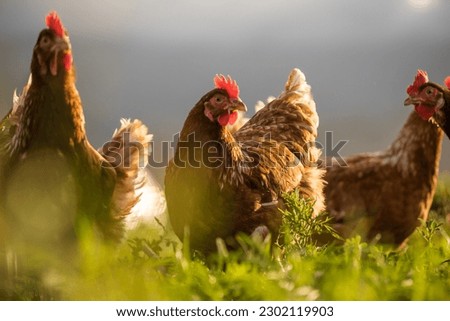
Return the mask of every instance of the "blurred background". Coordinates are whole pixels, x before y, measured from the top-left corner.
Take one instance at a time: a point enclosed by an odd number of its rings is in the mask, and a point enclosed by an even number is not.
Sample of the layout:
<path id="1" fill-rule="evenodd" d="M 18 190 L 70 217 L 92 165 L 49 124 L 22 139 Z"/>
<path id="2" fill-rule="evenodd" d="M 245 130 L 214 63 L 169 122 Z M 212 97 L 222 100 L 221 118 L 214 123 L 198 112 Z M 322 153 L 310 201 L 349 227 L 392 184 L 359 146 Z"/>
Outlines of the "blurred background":
<path id="1" fill-rule="evenodd" d="M 303 71 L 312 87 L 320 116 L 319 142 L 332 148 L 340 139 L 349 141 L 341 151 L 342 155 L 384 149 L 393 141 L 412 108 L 404 107 L 405 89 L 413 80 L 418 67 L 427 70 L 431 80 L 440 83 L 450 72 L 450 0 L 385 0 L 371 1 L 349 0 L 300 0 L 296 1 L 232 0 L 203 1 L 199 0 L 102 1 L 0 0 L 0 112 L 2 116 L 10 109 L 14 88 L 21 90 L 28 77 L 33 46 L 41 29 L 45 27 L 44 18 L 50 10 L 57 10 L 70 35 L 77 72 L 77 86 L 84 104 L 87 130 L 91 143 L 98 148 L 110 137 L 122 117 L 141 118 L 154 134 L 154 158 L 156 162 L 165 161 L 161 141 L 170 141 L 181 128 L 188 112 L 203 94 L 213 88 L 212 78 L 217 73 L 229 74 L 238 81 L 243 99 L 252 114 L 255 101 L 280 94 L 291 68 L 298 67 Z M 450 170 L 450 141 L 445 137 L 440 170 Z M 150 169 L 162 183 L 164 167 Z M 325 131 L 333 131 L 333 142 L 325 142 Z"/>

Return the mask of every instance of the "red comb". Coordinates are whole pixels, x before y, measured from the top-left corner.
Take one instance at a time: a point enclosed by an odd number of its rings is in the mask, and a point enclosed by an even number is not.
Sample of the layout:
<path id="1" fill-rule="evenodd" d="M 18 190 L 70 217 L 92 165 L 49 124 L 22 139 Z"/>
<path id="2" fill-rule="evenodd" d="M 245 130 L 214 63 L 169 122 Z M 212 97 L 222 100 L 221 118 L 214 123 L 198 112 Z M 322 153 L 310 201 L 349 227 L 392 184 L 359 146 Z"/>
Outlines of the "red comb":
<path id="1" fill-rule="evenodd" d="M 417 94 L 420 87 L 421 86 L 425 83 L 428 82 L 428 77 L 427 72 L 419 69 L 417 72 L 415 79 L 412 85 L 410 85 L 407 89 L 407 94 L 411 96 Z"/>
<path id="2" fill-rule="evenodd" d="M 229 76 L 226 77 L 222 75 L 216 75 L 214 78 L 214 83 L 216 87 L 217 88 L 226 90 L 230 98 L 235 99 L 239 98 L 239 88 L 235 80 L 234 80 Z"/>
<path id="3" fill-rule="evenodd" d="M 53 30 L 58 37 L 63 37 L 64 35 L 64 28 L 62 23 L 56 11 L 51 11 L 47 16 L 45 20 L 46 24 L 49 29 Z"/>
<path id="4" fill-rule="evenodd" d="M 447 76 L 444 81 L 445 84 L 448 89 L 450 90 L 450 76 Z"/>

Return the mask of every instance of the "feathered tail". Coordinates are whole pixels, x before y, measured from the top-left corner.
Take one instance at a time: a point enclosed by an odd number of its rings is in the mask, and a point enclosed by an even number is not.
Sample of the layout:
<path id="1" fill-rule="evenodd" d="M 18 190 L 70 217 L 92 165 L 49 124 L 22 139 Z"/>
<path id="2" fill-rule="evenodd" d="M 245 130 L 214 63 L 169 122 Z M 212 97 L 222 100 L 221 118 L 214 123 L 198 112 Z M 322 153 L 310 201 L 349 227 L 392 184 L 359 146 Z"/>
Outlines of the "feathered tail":
<path id="1" fill-rule="evenodd" d="M 288 79 L 285 85 L 285 90 L 280 94 L 279 98 L 288 98 L 294 99 L 296 104 L 302 104 L 308 106 L 308 108 L 302 108 L 302 110 L 305 114 L 305 118 L 314 130 L 314 135 L 317 136 L 317 129 L 319 125 L 319 119 L 318 115 L 316 111 L 316 106 L 311 90 L 311 86 L 306 82 L 306 78 L 304 74 L 298 68 L 294 68 L 289 75 Z"/>
<path id="2" fill-rule="evenodd" d="M 303 115 L 303 123 L 311 134 L 314 136 L 309 139 L 309 146 L 305 149 L 306 155 L 302 162 L 306 162 L 304 170 L 303 177 L 299 186 L 299 190 L 300 194 L 308 198 L 315 200 L 314 211 L 315 216 L 325 209 L 324 201 L 324 196 L 322 192 L 324 185 L 323 177 L 325 173 L 323 169 L 319 168 L 319 158 L 322 151 L 315 146 L 315 139 L 317 136 L 317 129 L 319 125 L 319 118 L 316 109 L 316 105 L 311 92 L 311 87 L 306 81 L 306 77 L 298 68 L 294 68 L 291 72 L 285 85 L 285 89 L 281 94 L 279 99 L 285 99 L 292 100 L 293 103 L 304 106 L 301 110 Z"/>
<path id="3" fill-rule="evenodd" d="M 144 179 L 145 183 L 139 188 L 140 200 L 133 208 L 130 214 L 127 216 L 125 221 L 127 230 L 131 230 L 142 224 L 152 224 L 156 223 L 155 218 L 156 218 L 163 224 L 165 224 L 167 219 L 166 212 L 167 208 L 165 196 L 164 192 L 160 185 L 156 180 L 148 168 L 145 170 L 141 170 L 139 175 L 145 175 Z"/>
<path id="4" fill-rule="evenodd" d="M 110 141 L 103 146 L 99 151 L 100 153 L 114 168 L 116 172 L 116 183 L 112 199 L 112 203 L 113 215 L 116 219 L 121 220 L 131 213 L 132 209 L 140 200 L 140 188 L 145 185 L 147 177 L 145 168 L 148 162 L 150 143 L 152 139 L 152 135 L 148 134 L 148 128 L 139 120 L 121 119 L 121 127 L 115 131 Z"/>
<path id="5" fill-rule="evenodd" d="M 311 87 L 307 82 L 304 74 L 299 69 L 295 68 L 290 73 L 284 89 L 278 98 L 269 97 L 267 104 L 263 107 L 264 103 L 258 102 L 257 106 L 261 109 L 240 129 L 234 135 L 237 141 L 246 142 L 255 142 L 268 137 L 273 141 L 284 146 L 297 157 L 301 166 L 295 167 L 289 170 L 290 175 L 285 175 L 280 179 L 274 179 L 286 190 L 298 188 L 302 197 L 309 198 L 315 201 L 314 216 L 324 209 L 323 182 L 324 169 L 318 169 L 318 162 L 321 152 L 316 146 L 316 140 L 319 121 L 315 103 L 311 91 Z M 272 171 L 275 175 L 281 171 Z M 284 166 L 282 173 L 287 169 Z"/>

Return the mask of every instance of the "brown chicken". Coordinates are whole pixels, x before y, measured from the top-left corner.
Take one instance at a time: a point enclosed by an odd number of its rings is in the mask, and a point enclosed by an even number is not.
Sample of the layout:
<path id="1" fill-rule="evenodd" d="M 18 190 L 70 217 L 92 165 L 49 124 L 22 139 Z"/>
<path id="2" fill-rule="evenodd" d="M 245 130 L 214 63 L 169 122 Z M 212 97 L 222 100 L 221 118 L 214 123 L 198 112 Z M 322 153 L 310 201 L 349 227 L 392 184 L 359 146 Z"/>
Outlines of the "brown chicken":
<path id="1" fill-rule="evenodd" d="M 405 105 L 414 105 L 416 111 L 423 120 L 427 121 L 433 121 L 440 126 L 450 139 L 450 77 L 447 77 L 444 81 L 445 87 L 435 83 L 428 81 L 428 76 L 425 71 L 419 70 L 418 73 L 422 75 L 419 82 L 410 88 L 409 88 L 408 93 L 409 97 L 405 101 Z"/>
<path id="2" fill-rule="evenodd" d="M 388 149 L 382 152 L 358 154 L 345 159 L 347 165 L 343 166 L 337 161 L 327 169 L 325 179 L 327 183 L 325 190 L 327 210 L 334 219 L 334 227 L 343 238 L 358 234 L 362 236 L 364 240 L 378 240 L 383 243 L 401 245 L 420 223 L 420 219 L 426 219 L 430 208 L 437 183 L 443 133 L 436 125 L 424 120 L 417 112 L 412 112 L 397 137 Z M 408 92 L 413 88 L 418 88 L 422 74 L 417 74 L 414 84 L 408 87 Z"/>
<path id="3" fill-rule="evenodd" d="M 165 190 L 170 220 L 176 234 L 183 240 L 189 242 L 191 249 L 207 253 L 216 250 L 216 238 L 222 238 L 231 248 L 235 245 L 234 236 L 239 232 L 250 234 L 254 232 L 263 233 L 270 231 L 275 239 L 281 223 L 281 215 L 279 208 L 283 207 L 282 194 L 297 188 L 301 196 L 315 201 L 315 215 L 323 209 L 322 178 L 323 171 L 316 166 L 320 152 L 315 146 L 315 139 L 317 135 L 318 117 L 310 86 L 306 82 L 303 73 L 295 68 L 290 74 L 284 90 L 279 97 L 263 108 L 233 135 L 227 127 L 237 119 L 237 111 L 245 111 L 246 107 L 239 97 L 239 88 L 234 80 L 220 76 L 214 77 L 216 88 L 204 95 L 191 110 L 183 126 L 174 156 L 167 169 L 165 179 Z"/>
<path id="4" fill-rule="evenodd" d="M 138 181 L 138 173 L 146 165 L 150 136 L 145 125 L 138 120 L 131 121 L 123 120 L 120 128 L 114 134 L 111 140 L 98 151 L 92 147 L 86 136 L 82 103 L 75 85 L 75 74 L 72 56 L 72 50 L 68 35 L 56 13 L 52 11 L 46 18 L 47 28 L 41 31 L 33 51 L 31 66 L 31 83 L 22 97 L 23 101 L 16 106 L 4 120 L 3 125 L 8 125 L 8 130 L 3 132 L 0 180 L 0 212 L 4 217 L 11 238 L 19 239 L 30 245 L 67 244 L 63 241 L 83 235 L 94 235 L 106 240 L 120 240 L 124 232 L 123 221 L 140 198 L 138 189 L 143 182 Z"/>

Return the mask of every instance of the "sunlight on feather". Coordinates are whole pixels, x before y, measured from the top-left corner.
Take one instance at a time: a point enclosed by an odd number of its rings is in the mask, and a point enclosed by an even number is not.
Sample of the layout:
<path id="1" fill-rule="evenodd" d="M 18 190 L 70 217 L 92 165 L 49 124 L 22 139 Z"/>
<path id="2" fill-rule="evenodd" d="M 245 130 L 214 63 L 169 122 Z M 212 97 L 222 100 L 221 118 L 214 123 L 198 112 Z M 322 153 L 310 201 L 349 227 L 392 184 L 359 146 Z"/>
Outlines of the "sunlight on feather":
<path id="1" fill-rule="evenodd" d="M 135 228 L 142 223 L 154 223 L 154 217 L 164 221 L 163 217 L 162 217 L 166 210 L 166 202 L 164 192 L 150 171 L 146 169 L 146 184 L 139 189 L 139 193 L 142 193 L 140 200 L 134 207 L 130 215 L 126 219 L 126 227 L 130 230 Z"/>
<path id="2" fill-rule="evenodd" d="M 242 126 L 246 124 L 254 114 L 250 115 L 246 114 L 245 112 L 239 111 L 238 112 L 238 118 L 236 122 L 232 125 L 228 125 L 228 129 L 233 133 L 239 130 Z M 257 101 L 254 107 L 254 112 L 255 114 L 263 108 L 265 107 L 265 105 L 269 103 L 275 99 L 275 97 L 273 96 L 269 96 L 266 100 L 266 102 L 261 101 L 261 100 Z"/>

